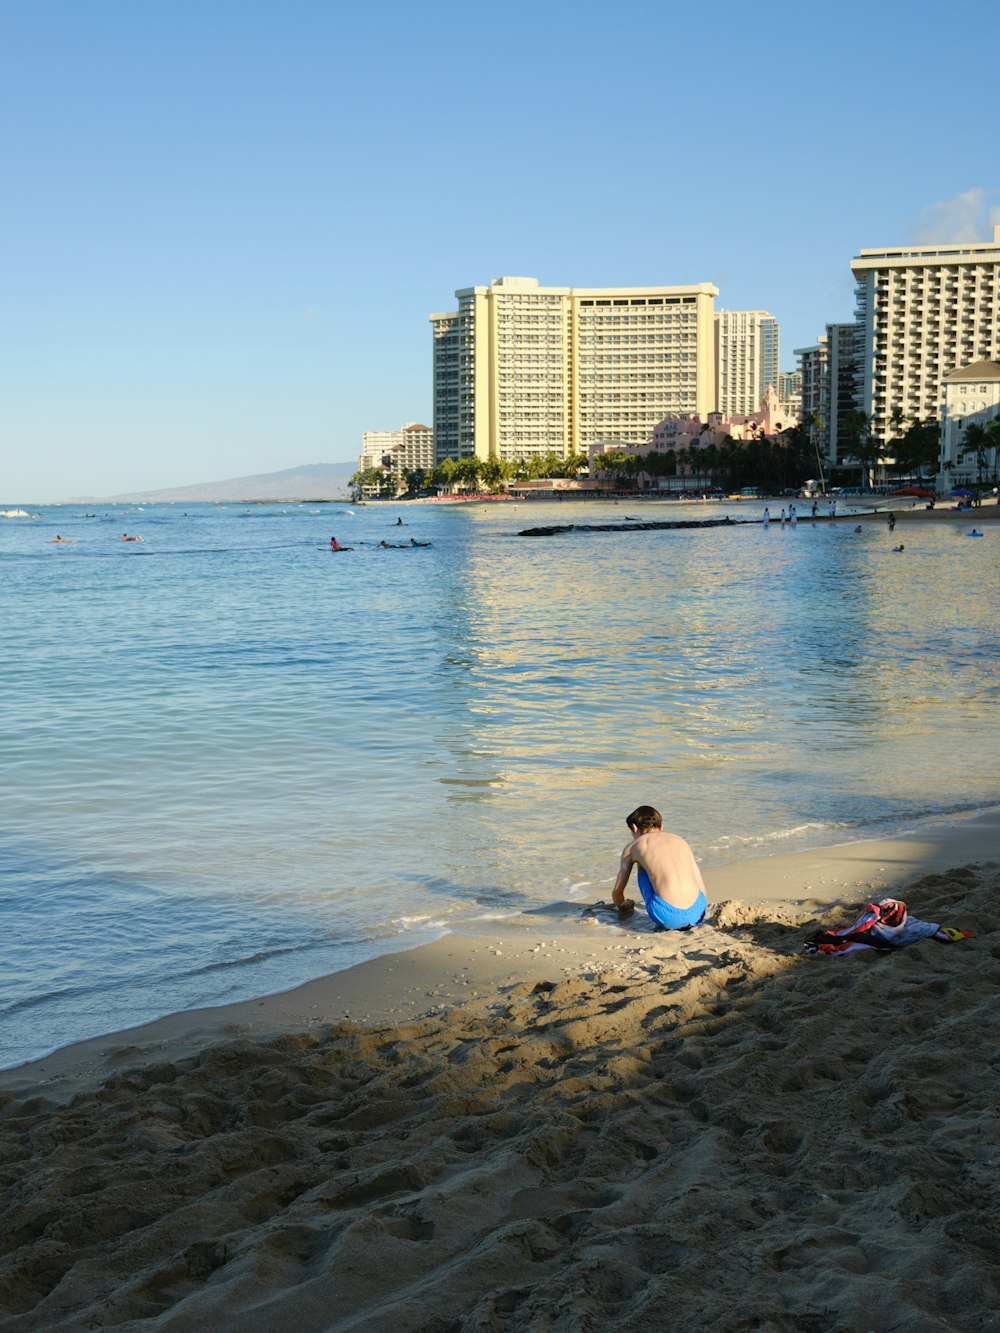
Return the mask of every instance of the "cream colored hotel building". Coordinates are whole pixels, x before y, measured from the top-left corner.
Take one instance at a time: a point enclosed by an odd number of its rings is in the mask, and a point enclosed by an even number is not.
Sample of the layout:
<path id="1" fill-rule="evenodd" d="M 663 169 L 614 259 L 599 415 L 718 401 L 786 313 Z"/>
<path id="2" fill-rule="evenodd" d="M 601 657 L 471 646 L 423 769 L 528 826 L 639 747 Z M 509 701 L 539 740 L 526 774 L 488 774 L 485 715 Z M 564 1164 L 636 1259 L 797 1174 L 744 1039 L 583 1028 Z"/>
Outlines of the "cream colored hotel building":
<path id="1" fill-rule="evenodd" d="M 891 435 L 890 418 L 896 406 L 911 420 L 939 419 L 944 401 L 943 381 L 951 372 L 979 361 L 1000 361 L 1000 228 L 996 226 L 992 242 L 970 242 L 864 250 L 851 262 L 857 285 L 857 315 L 861 330 L 859 350 L 861 406 L 872 422 L 873 436 L 883 441 Z"/>
<path id="2" fill-rule="evenodd" d="M 549 452 L 562 456 L 611 440 L 634 444 L 648 444 L 654 427 L 668 412 L 699 412 L 704 417 L 715 408 L 714 300 L 719 290 L 711 284 L 606 289 L 543 287 L 532 277 L 500 277 L 488 285 L 457 290 L 458 310 L 430 316 L 434 343 L 434 433 L 437 458 L 519 459 Z"/>

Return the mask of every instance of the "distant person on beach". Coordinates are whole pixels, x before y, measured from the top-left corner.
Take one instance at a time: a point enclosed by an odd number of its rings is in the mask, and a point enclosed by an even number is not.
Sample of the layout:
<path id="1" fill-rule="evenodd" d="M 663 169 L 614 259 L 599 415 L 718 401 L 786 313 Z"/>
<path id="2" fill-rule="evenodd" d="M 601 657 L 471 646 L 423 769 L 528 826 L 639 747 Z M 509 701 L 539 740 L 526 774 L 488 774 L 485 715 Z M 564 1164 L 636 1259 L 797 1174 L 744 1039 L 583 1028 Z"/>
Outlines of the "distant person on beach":
<path id="1" fill-rule="evenodd" d="M 764 527 L 767 528 L 769 525 L 770 519 L 769 510 L 766 506 L 763 512 L 762 522 Z"/>
<path id="2" fill-rule="evenodd" d="M 814 519 L 818 516 L 818 503 L 814 500 L 811 507 L 811 514 Z"/>
<path id="3" fill-rule="evenodd" d="M 657 927 L 664 929 L 684 929 L 702 922 L 707 909 L 705 885 L 691 849 L 683 837 L 663 831 L 661 815 L 654 807 L 639 806 L 626 820 L 633 837 L 622 853 L 620 867 L 612 893 L 612 900 L 619 909 L 634 905 L 632 900 L 623 898 L 633 865 L 638 868 L 637 879 L 649 917 Z"/>
<path id="4" fill-rule="evenodd" d="M 888 528 L 891 533 L 894 529 L 896 524 L 895 516 L 891 511 L 888 516 Z"/>

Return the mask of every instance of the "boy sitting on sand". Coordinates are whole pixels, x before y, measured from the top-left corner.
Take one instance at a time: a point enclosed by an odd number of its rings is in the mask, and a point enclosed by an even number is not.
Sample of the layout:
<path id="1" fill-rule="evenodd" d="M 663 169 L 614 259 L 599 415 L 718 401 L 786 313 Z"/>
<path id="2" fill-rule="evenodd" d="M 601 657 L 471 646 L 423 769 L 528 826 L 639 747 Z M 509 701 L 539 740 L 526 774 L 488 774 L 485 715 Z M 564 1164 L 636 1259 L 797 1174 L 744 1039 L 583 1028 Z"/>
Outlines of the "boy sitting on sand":
<path id="1" fill-rule="evenodd" d="M 705 888 L 700 871 L 689 846 L 680 836 L 662 831 L 662 816 L 654 807 L 643 805 L 627 816 L 627 824 L 634 838 L 623 850 L 619 871 L 612 893 L 612 900 L 619 908 L 635 905 L 623 896 L 634 864 L 639 868 L 637 877 L 648 915 L 656 926 L 665 929 L 685 929 L 702 922 L 707 908 Z"/>

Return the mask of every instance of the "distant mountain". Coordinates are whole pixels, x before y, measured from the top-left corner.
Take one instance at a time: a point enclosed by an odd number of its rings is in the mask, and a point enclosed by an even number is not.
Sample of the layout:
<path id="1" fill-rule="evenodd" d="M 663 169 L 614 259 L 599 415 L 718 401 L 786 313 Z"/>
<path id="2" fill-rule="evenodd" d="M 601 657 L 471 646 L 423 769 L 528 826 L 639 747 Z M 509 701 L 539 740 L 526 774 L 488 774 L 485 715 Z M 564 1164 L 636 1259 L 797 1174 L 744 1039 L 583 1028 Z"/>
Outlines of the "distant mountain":
<path id="1" fill-rule="evenodd" d="M 347 482 L 357 469 L 357 461 L 305 465 L 275 472 L 189 486 L 147 491 L 138 491 L 102 497 L 88 496 L 69 497 L 66 503 L 168 502 L 173 501 L 197 502 L 271 500 L 311 500 L 344 498 L 348 493 Z"/>

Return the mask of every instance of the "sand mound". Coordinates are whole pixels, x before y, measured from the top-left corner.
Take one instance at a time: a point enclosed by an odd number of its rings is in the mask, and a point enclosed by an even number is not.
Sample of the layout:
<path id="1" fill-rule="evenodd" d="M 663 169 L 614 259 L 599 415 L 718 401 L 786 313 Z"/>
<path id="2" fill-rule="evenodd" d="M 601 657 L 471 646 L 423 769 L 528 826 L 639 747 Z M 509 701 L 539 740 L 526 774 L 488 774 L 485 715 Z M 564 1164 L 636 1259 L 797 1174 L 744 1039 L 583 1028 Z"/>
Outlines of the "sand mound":
<path id="1" fill-rule="evenodd" d="M 91 1328 L 221 1331 L 419 1330 L 428 1333 L 486 1330 L 906 1330 L 995 1328 L 1000 1240 L 995 1185 L 999 948 L 990 930 L 1000 877 L 995 867 L 926 878 L 905 893 L 916 914 L 976 930 L 980 938 L 960 944 L 921 943 L 890 957 L 808 958 L 798 953 L 809 927 L 726 904 L 713 925 L 678 941 L 676 955 L 631 978 L 617 972 L 517 988 L 498 1001 L 405 1025 L 366 1029 L 349 1023 L 264 1043 L 242 1041 L 209 1047 L 194 1058 L 132 1068 L 64 1106 L 8 1097 L 0 1108 L 0 1169 L 5 1187 L 0 1284 L 2 1333 Z"/>

